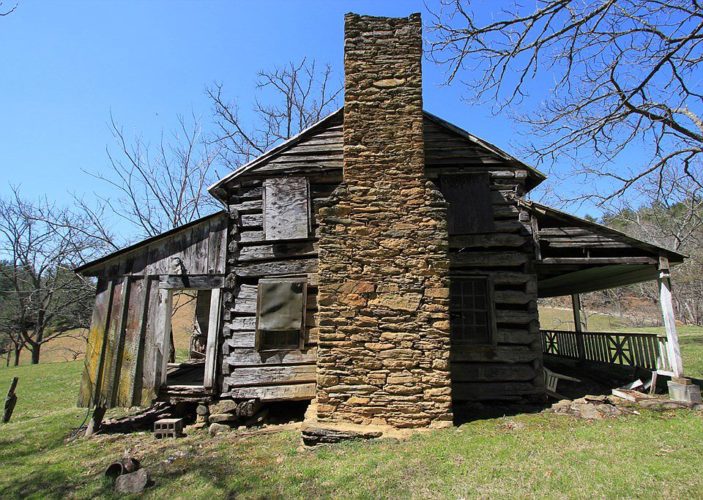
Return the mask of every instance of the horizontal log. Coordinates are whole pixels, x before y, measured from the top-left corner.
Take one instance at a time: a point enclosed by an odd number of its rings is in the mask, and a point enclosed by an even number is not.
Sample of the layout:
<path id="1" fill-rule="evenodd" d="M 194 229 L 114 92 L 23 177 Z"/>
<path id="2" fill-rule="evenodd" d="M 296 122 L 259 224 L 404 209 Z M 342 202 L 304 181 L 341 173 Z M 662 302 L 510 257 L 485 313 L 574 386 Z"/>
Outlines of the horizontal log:
<path id="1" fill-rule="evenodd" d="M 297 350 L 287 351 L 258 351 L 251 349 L 238 349 L 233 351 L 230 355 L 225 358 L 224 363 L 235 368 L 239 366 L 279 365 L 288 364 L 294 364 L 315 363 L 317 358 L 317 348 L 311 348 L 304 351 Z"/>
<path id="2" fill-rule="evenodd" d="M 533 327 L 528 327 L 521 329 L 498 328 L 495 337 L 496 341 L 500 344 L 529 345 L 533 344 L 536 341 L 540 341 L 539 331 L 536 325 Z"/>
<path id="3" fill-rule="evenodd" d="M 658 263 L 658 259 L 651 257 L 550 257 L 542 259 L 541 264 L 562 265 L 595 265 L 618 264 L 645 264 L 652 265 Z"/>
<path id="4" fill-rule="evenodd" d="M 241 331 L 231 331 L 228 338 L 224 340 L 225 354 L 228 354 L 237 349 L 255 349 L 256 335 L 255 330 L 245 330 Z M 306 328 L 306 336 L 305 343 L 306 347 L 311 347 L 318 343 L 319 335 L 317 328 Z"/>
<path id="5" fill-rule="evenodd" d="M 450 254 L 450 265 L 453 268 L 466 267 L 514 267 L 526 264 L 529 260 L 529 255 L 525 253 L 515 252 L 468 252 L 454 253 Z"/>
<path id="6" fill-rule="evenodd" d="M 528 294 L 524 292 L 519 291 L 505 290 L 499 290 L 494 292 L 494 298 L 496 303 L 509 304 L 524 304 L 528 303 L 533 300 L 536 300 L 536 294 Z"/>
<path id="7" fill-rule="evenodd" d="M 262 277 L 276 275 L 292 275 L 312 273 L 317 273 L 317 258 L 307 259 L 301 259 L 286 261 L 277 261 L 260 263 L 260 262 L 238 264 L 233 268 L 233 272 L 240 277 Z"/>
<path id="8" fill-rule="evenodd" d="M 498 382 L 494 383 L 486 382 L 459 382 L 452 385 L 452 395 L 454 400 L 461 401 L 492 400 L 505 400 L 518 399 L 522 396 L 540 394 L 544 393 L 544 388 L 529 382 Z"/>
<path id="9" fill-rule="evenodd" d="M 308 365 L 272 366 L 239 368 L 235 368 L 231 373 L 229 377 L 224 377 L 224 382 L 229 388 L 238 387 L 286 384 L 297 383 L 316 383 L 316 365 L 310 364 Z"/>
<path id="10" fill-rule="evenodd" d="M 518 286 L 531 283 L 536 283 L 536 276 L 533 274 L 526 273 L 491 270 L 470 270 L 452 269 L 450 277 L 455 276 L 459 277 L 464 276 L 474 276 L 478 274 L 485 275 L 489 275 L 495 285 L 511 285 Z"/>
<path id="11" fill-rule="evenodd" d="M 495 315 L 497 323 L 520 324 L 526 324 L 538 319 L 538 313 L 536 312 L 523 311 L 509 310 L 497 309 Z"/>
<path id="12" fill-rule="evenodd" d="M 257 297 L 257 291 L 258 289 L 256 285 L 241 285 L 235 292 L 234 303 L 230 310 L 240 313 L 248 313 L 252 314 L 256 313 Z"/>
<path id="13" fill-rule="evenodd" d="M 318 244 L 313 242 L 305 241 L 306 242 L 286 243 L 268 243 L 252 246 L 244 246 L 240 248 L 237 258 L 237 262 L 251 262 L 273 260 L 280 260 L 292 257 L 311 256 L 316 256 L 318 252 Z"/>
<path id="14" fill-rule="evenodd" d="M 451 366 L 451 378 L 453 382 L 490 382 L 513 381 L 532 381 L 536 375 L 536 371 L 531 364 L 514 364 L 492 363 L 475 363 L 467 364 L 455 362 Z"/>
<path id="15" fill-rule="evenodd" d="M 216 289 L 224 287 L 224 276 L 220 275 L 181 275 L 179 276 L 167 276 L 159 282 L 159 288 L 164 289 Z"/>
<path id="16" fill-rule="evenodd" d="M 242 331 L 255 330 L 256 326 L 256 317 L 234 317 L 225 325 L 231 332 Z"/>
<path id="17" fill-rule="evenodd" d="M 495 233 L 490 234 L 458 235 L 449 237 L 449 248 L 480 248 L 503 247 L 520 247 L 528 243 L 527 237 L 517 234 Z"/>
<path id="18" fill-rule="evenodd" d="M 257 387 L 233 388 L 222 394 L 222 397 L 227 397 L 235 399 L 258 399 L 263 402 L 306 400 L 314 399 L 316 395 L 316 384 L 312 383 L 307 383 L 303 384 L 285 385 L 279 386 Z"/>
<path id="19" fill-rule="evenodd" d="M 522 346 L 453 346 L 450 355 L 451 362 L 493 362 L 516 363 L 524 363 L 533 361 L 542 357 L 541 349 L 532 349 Z"/>

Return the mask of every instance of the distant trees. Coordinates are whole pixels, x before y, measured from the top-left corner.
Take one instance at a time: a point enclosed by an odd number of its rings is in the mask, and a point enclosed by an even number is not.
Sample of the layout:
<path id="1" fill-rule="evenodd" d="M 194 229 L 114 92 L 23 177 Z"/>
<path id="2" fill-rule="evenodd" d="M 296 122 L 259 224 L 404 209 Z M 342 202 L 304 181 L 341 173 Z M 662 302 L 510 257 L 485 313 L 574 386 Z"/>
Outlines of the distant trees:
<path id="1" fill-rule="evenodd" d="M 703 59 L 703 10 L 697 0 L 538 0 L 533 3 L 505 2 L 506 8 L 483 9 L 485 14 L 471 10 L 480 3 L 460 0 L 444 0 L 432 23 L 431 42 L 433 58 L 448 69 L 447 82 L 460 81 L 466 85 L 468 97 L 492 104 L 497 112 L 527 102 L 534 96 L 534 111 L 516 116 L 531 128 L 530 143 L 525 145 L 537 162 L 568 158 L 576 165 L 576 174 L 610 180 L 605 191 L 584 193 L 579 197 L 594 199 L 601 203 L 623 194 L 642 181 L 653 180 L 661 196 L 667 188 L 659 182 L 670 172 L 679 177 L 687 177 L 699 186 L 703 180 L 703 94 L 700 89 L 701 63 Z M 625 169 L 614 170 L 612 161 L 619 156 L 628 163 Z"/>
<path id="2" fill-rule="evenodd" d="M 5 347 L 14 350 L 15 365 L 23 348 L 28 348 L 31 352 L 32 363 L 39 363 L 42 345 L 55 338 L 67 334 L 77 328 L 84 328 L 89 325 L 95 286 L 91 281 L 78 276 L 73 272 L 73 268 L 93 257 L 105 247 L 105 241 L 94 236 L 91 220 L 82 215 L 43 200 L 29 202 L 15 189 L 11 196 L 0 200 L 0 331 L 3 335 Z"/>
<path id="3" fill-rule="evenodd" d="M 684 263 L 673 268 L 672 274 L 675 290 L 674 299 L 680 319 L 687 323 L 699 325 L 703 324 L 703 189 L 691 178 L 668 175 L 660 179 L 646 183 L 638 188 L 640 199 L 645 201 L 642 206 L 634 207 L 624 205 L 606 215 L 604 219 L 605 223 L 641 239 L 661 245 L 688 256 Z M 654 283 L 646 283 L 632 287 L 638 295 L 654 301 L 659 297 Z M 660 196 L 663 188 L 665 196 Z"/>

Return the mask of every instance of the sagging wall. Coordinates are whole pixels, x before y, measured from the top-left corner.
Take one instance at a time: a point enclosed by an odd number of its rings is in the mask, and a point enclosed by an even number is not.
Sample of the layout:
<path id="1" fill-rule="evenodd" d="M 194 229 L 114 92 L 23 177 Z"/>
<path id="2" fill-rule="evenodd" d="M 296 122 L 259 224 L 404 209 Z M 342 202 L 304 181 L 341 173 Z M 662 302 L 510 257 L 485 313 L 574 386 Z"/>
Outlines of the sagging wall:
<path id="1" fill-rule="evenodd" d="M 404 19 L 378 18 L 348 14 L 345 19 L 345 60 L 344 181 L 335 192 L 330 206 L 321 210 L 319 253 L 319 341 L 317 367 L 318 420 L 323 421 L 345 421 L 362 424 L 378 423 L 401 427 L 447 426 L 452 421 L 449 361 L 448 270 L 446 204 L 434 184 L 425 178 L 424 161 L 421 64 L 422 51 L 421 24 L 419 13 Z"/>

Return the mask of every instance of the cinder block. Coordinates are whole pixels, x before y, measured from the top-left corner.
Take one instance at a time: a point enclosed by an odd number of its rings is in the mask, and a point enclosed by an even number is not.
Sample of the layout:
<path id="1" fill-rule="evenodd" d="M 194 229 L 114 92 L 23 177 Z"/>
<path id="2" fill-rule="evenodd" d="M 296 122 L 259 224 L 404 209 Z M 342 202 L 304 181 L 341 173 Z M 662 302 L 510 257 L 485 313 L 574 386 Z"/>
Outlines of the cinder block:
<path id="1" fill-rule="evenodd" d="M 701 403 L 702 401 L 700 387 L 694 384 L 684 384 L 671 381 L 667 382 L 670 398 L 674 401 L 679 401 L 691 403 Z"/>
<path id="2" fill-rule="evenodd" d="M 159 420 L 154 423 L 154 436 L 158 439 L 168 437 L 176 438 L 182 436 L 183 420 L 179 418 L 170 418 L 168 419 L 163 419 Z"/>

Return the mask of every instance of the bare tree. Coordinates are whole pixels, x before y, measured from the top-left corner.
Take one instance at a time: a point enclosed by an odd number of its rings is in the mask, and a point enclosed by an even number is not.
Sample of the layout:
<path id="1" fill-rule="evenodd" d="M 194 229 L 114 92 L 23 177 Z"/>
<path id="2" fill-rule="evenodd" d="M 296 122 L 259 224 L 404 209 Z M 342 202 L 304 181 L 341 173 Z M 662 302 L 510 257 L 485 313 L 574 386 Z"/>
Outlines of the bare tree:
<path id="1" fill-rule="evenodd" d="M 703 55 L 703 10 L 697 0 L 541 0 L 525 5 L 514 2 L 505 10 L 492 9 L 485 15 L 472 11 L 472 1 L 444 0 L 441 9 L 433 14 L 431 47 L 434 59 L 448 68 L 448 82 L 466 77 L 467 91 L 480 101 L 494 103 L 496 112 L 525 103 L 533 92 L 544 102 L 535 110 L 518 118 L 530 125 L 531 136 L 539 139 L 538 143 L 525 146 L 537 162 L 568 156 L 578 165 L 576 174 L 610 179 L 607 191 L 583 195 L 601 203 L 623 194 L 640 181 L 647 178 L 661 179 L 667 170 L 674 168 L 697 183 L 703 181 L 701 161 L 703 149 L 703 94 L 700 90 L 700 65 Z M 646 155 L 644 160 L 619 171 L 612 169 L 613 159 L 631 153 L 635 148 Z M 552 84 L 549 90 L 540 89 L 548 79 Z"/>
<path id="2" fill-rule="evenodd" d="M 84 328 L 89 325 L 94 295 L 94 286 L 92 282 L 76 275 L 72 269 L 101 252 L 104 242 L 90 236 L 90 223 L 83 217 L 46 201 L 30 202 L 22 198 L 18 190 L 14 189 L 11 197 L 0 200 L 0 258 L 3 262 L 0 271 L 3 281 L 10 284 L 2 293 L 2 313 L 0 317 L 0 330 L 9 335 L 15 347 L 16 358 L 25 345 L 32 351 L 32 363 L 39 363 L 42 345 L 77 328 Z"/>
<path id="3" fill-rule="evenodd" d="M 239 107 L 236 102 L 224 97 L 222 84 L 216 84 L 206 91 L 213 105 L 216 129 L 212 142 L 220 146 L 221 159 L 227 169 L 234 169 L 259 156 L 277 144 L 293 136 L 312 125 L 328 114 L 336 109 L 341 91 L 341 84 L 334 84 L 331 67 L 326 64 L 320 71 L 315 61 L 308 61 L 304 58 L 299 63 L 290 62 L 283 67 L 259 72 L 256 86 L 259 94 L 255 99 L 254 113 L 255 119 L 253 123 L 246 124 L 239 118 Z"/>
<path id="4" fill-rule="evenodd" d="M 105 211 L 110 212 L 129 224 L 140 237 L 150 237 L 180 226 L 215 211 L 219 206 L 207 192 L 207 186 L 215 180 L 214 162 L 217 148 L 203 140 L 200 123 L 194 115 L 190 121 L 178 116 L 179 127 L 168 139 L 162 134 L 159 144 L 153 147 L 139 137 L 129 140 L 123 129 L 111 115 L 110 125 L 117 147 L 117 152 L 107 148 L 110 169 L 106 171 L 89 174 L 107 183 L 119 196 L 101 198 L 98 208 L 81 202 L 81 207 L 95 223 L 96 229 L 104 219 Z"/>
<path id="5" fill-rule="evenodd" d="M 0 0 L 0 17 L 8 16 L 16 10 L 18 5 L 17 3 L 12 7 L 5 11 L 3 6 L 4 2 Z"/>

